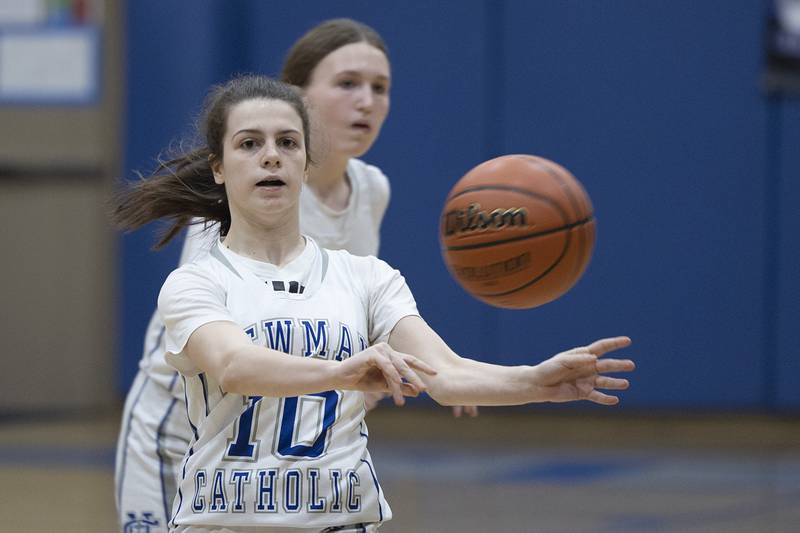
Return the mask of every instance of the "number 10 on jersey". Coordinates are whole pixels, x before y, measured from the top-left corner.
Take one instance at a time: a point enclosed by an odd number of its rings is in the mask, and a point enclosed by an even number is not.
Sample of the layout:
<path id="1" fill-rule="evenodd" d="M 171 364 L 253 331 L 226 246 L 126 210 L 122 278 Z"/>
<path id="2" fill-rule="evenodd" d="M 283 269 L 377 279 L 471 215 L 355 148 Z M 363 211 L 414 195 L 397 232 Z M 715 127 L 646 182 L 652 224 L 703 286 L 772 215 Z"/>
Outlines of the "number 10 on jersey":
<path id="1" fill-rule="evenodd" d="M 282 457 L 305 458 L 318 458 L 325 452 L 330 427 L 335 423 L 341 392 L 337 391 L 327 391 L 296 397 L 283 398 L 279 407 L 279 423 L 275 453 Z M 256 434 L 261 396 L 250 396 L 246 398 L 247 407 L 237 420 L 235 427 L 235 438 L 230 440 L 226 448 L 225 459 L 257 461 L 261 439 Z"/>

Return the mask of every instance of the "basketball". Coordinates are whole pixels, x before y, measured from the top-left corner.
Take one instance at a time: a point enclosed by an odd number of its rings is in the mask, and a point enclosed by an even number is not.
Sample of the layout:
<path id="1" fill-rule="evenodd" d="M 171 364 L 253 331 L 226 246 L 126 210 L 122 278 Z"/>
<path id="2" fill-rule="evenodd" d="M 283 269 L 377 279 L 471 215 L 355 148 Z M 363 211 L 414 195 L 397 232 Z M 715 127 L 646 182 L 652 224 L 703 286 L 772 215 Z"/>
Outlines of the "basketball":
<path id="1" fill-rule="evenodd" d="M 533 308 L 554 300 L 573 287 L 585 270 L 591 257 L 595 240 L 595 221 L 591 202 L 582 185 L 568 170 L 553 161 L 530 155 L 506 155 L 482 163 L 471 170 L 456 183 L 446 198 L 440 222 L 440 239 L 443 258 L 451 274 L 464 290 L 479 300 L 497 307 L 515 309 Z"/>

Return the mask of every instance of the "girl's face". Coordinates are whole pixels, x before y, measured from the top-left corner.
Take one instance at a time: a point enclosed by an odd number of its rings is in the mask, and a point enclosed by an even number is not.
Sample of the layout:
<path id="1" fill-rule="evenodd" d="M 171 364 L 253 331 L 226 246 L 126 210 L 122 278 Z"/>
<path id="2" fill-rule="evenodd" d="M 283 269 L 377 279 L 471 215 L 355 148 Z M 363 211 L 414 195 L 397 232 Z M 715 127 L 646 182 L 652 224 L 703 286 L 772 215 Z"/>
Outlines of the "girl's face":
<path id="1" fill-rule="evenodd" d="M 382 51 L 365 42 L 360 42 L 346 45 L 328 54 L 314 69 L 305 92 L 310 110 L 314 116 L 315 127 L 325 134 L 324 142 L 318 144 L 329 146 L 330 152 L 348 157 L 359 157 L 369 149 L 377 137 L 389 110 L 390 69 L 388 59 Z"/>
<path id="2" fill-rule="evenodd" d="M 229 110 L 223 142 L 223 156 L 212 161 L 215 181 L 225 186 L 233 220 L 244 219 L 272 226 L 279 222 L 287 212 L 298 209 L 298 200 L 305 177 L 306 159 L 302 120 L 290 103 L 279 100 L 262 98 L 241 101 Z"/>

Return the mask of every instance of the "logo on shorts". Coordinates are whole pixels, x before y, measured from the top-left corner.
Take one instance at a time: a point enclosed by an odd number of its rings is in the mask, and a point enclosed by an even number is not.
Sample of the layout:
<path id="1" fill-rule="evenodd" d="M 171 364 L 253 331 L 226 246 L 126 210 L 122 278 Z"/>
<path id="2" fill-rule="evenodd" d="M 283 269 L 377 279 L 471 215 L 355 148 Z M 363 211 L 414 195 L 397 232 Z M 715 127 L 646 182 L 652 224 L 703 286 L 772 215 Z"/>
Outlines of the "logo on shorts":
<path id="1" fill-rule="evenodd" d="M 136 513 L 127 512 L 128 521 L 123 524 L 123 533 L 150 533 L 152 527 L 159 526 L 159 521 L 153 517 L 153 513 L 148 512 L 144 512 L 140 518 L 137 518 Z"/>

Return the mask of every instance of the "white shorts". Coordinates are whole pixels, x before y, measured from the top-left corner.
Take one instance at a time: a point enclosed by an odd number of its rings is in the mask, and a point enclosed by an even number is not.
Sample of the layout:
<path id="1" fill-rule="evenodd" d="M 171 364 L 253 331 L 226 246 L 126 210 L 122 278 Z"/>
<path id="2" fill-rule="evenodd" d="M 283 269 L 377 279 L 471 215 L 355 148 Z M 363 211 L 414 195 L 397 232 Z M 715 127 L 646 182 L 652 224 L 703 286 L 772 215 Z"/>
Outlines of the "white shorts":
<path id="1" fill-rule="evenodd" d="M 116 498 L 120 530 L 124 533 L 167 533 L 182 460 L 192 438 L 192 431 L 188 422 L 185 401 L 181 400 L 183 384 L 177 373 L 167 387 L 140 370 L 137 375 L 126 399 L 117 447 L 115 466 L 115 478 Z"/>

